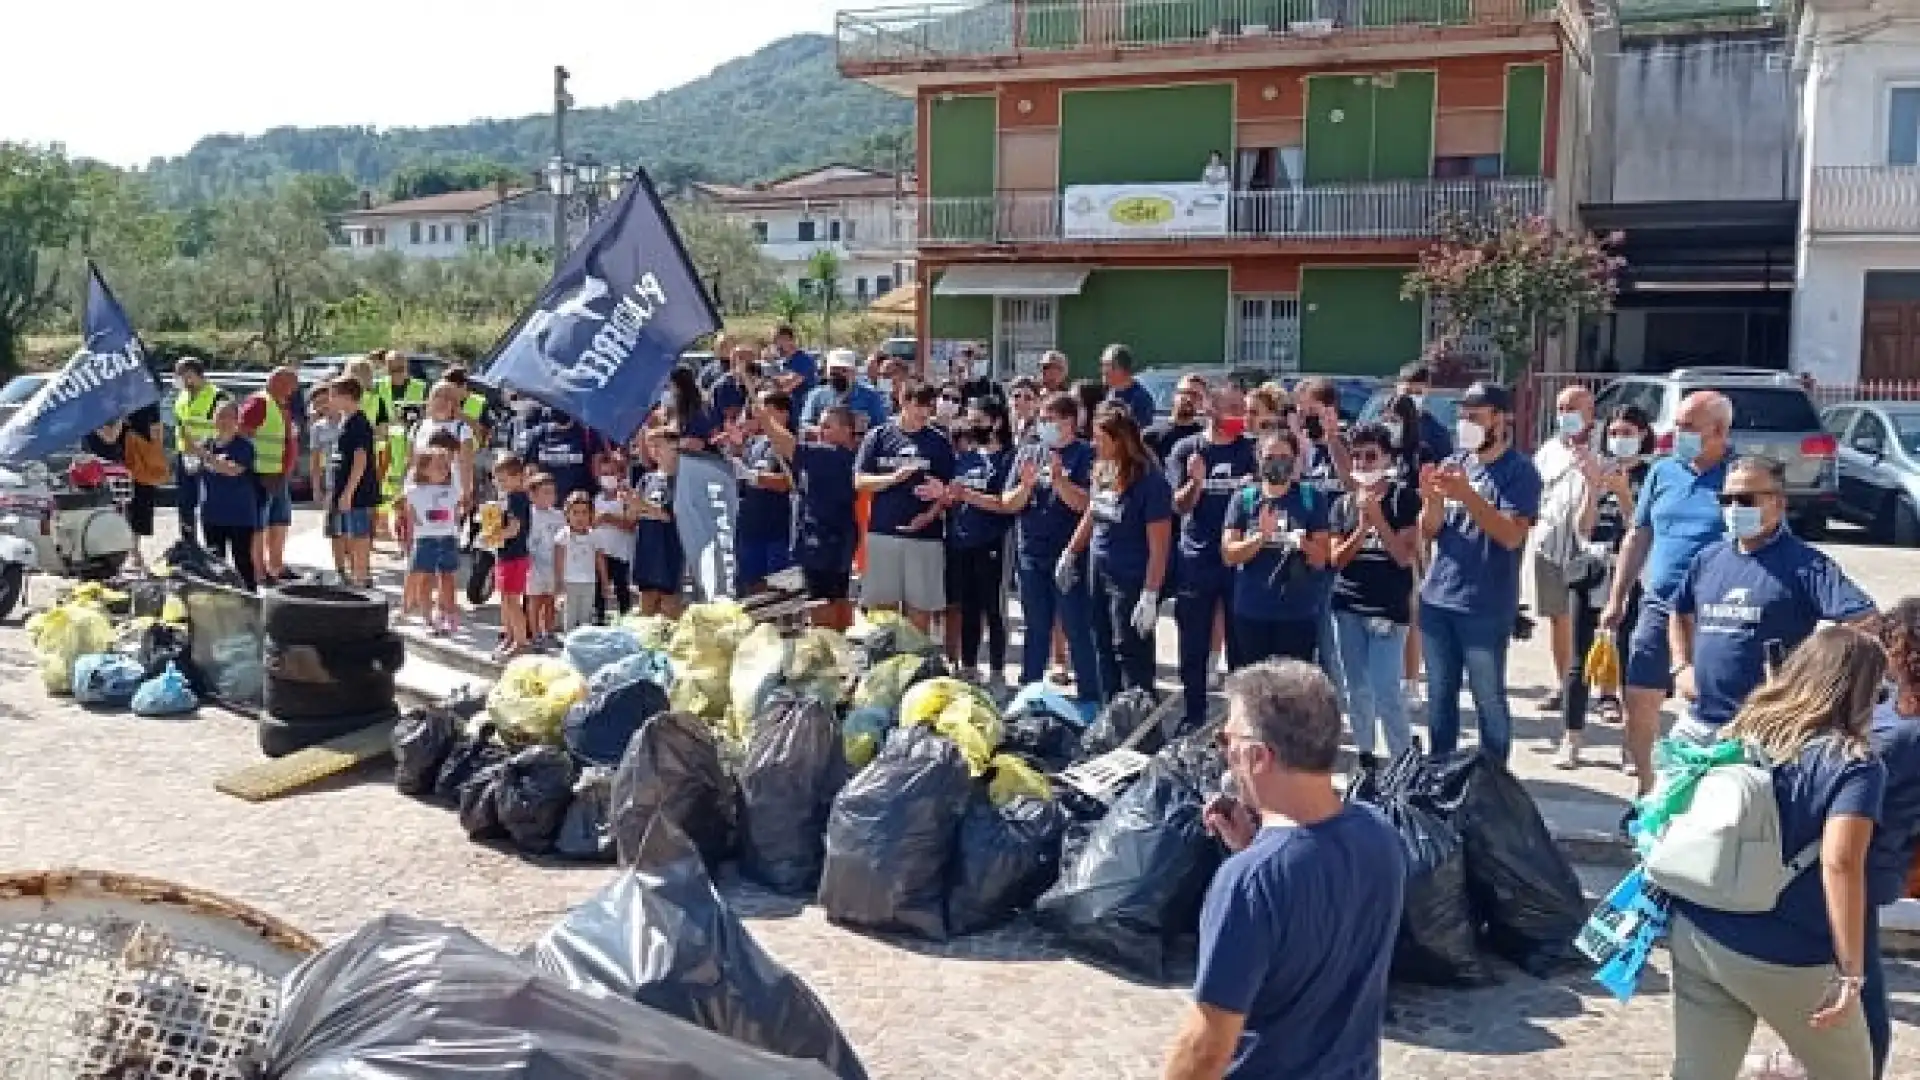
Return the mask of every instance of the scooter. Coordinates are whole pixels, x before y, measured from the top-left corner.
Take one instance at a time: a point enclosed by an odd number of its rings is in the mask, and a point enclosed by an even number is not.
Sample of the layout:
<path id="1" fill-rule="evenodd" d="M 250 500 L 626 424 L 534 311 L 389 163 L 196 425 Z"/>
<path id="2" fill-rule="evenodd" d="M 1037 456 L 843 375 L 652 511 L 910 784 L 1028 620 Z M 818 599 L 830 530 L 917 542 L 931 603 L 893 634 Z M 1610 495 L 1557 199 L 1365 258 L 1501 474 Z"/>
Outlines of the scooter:
<path id="1" fill-rule="evenodd" d="M 123 467 L 92 460 L 77 460 L 70 465 L 63 479 L 56 479 L 42 463 L 29 463 L 18 471 L 0 468 L 0 618 L 5 618 L 25 595 L 27 574 L 37 573 L 91 580 L 107 580 L 117 574 L 137 543 L 123 510 L 132 494 L 131 478 Z"/>

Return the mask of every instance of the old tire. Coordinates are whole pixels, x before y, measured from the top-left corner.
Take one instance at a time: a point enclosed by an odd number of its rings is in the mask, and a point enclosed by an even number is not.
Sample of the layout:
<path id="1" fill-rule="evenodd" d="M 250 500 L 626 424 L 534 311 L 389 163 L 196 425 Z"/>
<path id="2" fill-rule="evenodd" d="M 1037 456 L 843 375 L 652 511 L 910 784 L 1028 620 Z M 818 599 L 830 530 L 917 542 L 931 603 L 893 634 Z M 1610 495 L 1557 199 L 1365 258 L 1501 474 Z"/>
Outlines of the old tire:
<path id="1" fill-rule="evenodd" d="M 260 749 L 268 758 L 277 758 L 377 724 L 398 722 L 398 709 L 389 707 L 381 710 L 335 717 L 322 721 L 288 721 L 263 716 L 257 723 L 257 732 Z"/>
<path id="2" fill-rule="evenodd" d="M 372 712 L 392 706 L 395 694 L 395 679 L 390 673 L 366 672 L 321 683 L 286 680 L 269 675 L 266 681 L 264 703 L 268 713 L 278 719 L 297 722 L 327 720 L 331 718 Z"/>
<path id="3" fill-rule="evenodd" d="M 471 554 L 465 590 L 468 603 L 478 608 L 488 603 L 492 597 L 495 587 L 494 569 L 496 558 L 491 551 L 477 550 Z"/>
<path id="4" fill-rule="evenodd" d="M 268 638 L 281 645 L 327 646 L 367 641 L 388 631 L 389 610 L 386 600 L 377 593 L 329 585 L 295 584 L 265 591 L 264 597 L 264 631 Z"/>
<path id="5" fill-rule="evenodd" d="M 392 675 L 405 664 L 405 643 L 399 635 L 388 632 L 362 642 L 345 643 L 326 646 L 302 645 L 286 645 L 270 640 L 266 643 L 264 661 L 268 674 L 283 682 L 320 684 L 378 674 Z"/>

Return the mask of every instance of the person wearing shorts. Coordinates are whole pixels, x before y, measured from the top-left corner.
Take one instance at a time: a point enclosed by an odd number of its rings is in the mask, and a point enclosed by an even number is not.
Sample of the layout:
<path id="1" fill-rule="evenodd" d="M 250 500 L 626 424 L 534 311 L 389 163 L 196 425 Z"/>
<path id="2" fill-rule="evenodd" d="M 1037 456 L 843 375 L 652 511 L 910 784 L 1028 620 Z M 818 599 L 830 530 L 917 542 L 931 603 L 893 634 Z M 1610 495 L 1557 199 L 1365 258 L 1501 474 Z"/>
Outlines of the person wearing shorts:
<path id="1" fill-rule="evenodd" d="M 794 559 L 801 569 L 809 598 L 824 602 L 810 617 L 814 625 L 843 630 L 852 625 L 851 572 L 859 535 L 855 514 L 855 413 L 845 405 L 829 405 L 817 418 L 815 441 L 799 442 L 785 423 L 785 417 L 775 415 L 762 428 L 775 453 L 792 474 L 798 498 L 795 519 Z"/>
<path id="2" fill-rule="evenodd" d="M 334 549 L 336 560 L 344 568 L 349 581 L 358 586 L 369 586 L 373 510 L 378 501 L 378 484 L 374 462 L 374 439 L 372 426 L 361 407 L 364 388 L 352 377 L 342 377 L 332 383 L 331 404 L 341 430 L 330 457 Z"/>
<path id="3" fill-rule="evenodd" d="M 954 478 L 955 455 L 946 436 L 930 424 L 941 393 L 934 386 L 919 386 L 906 395 L 898 418 L 868 432 L 856 459 L 856 489 L 873 493 L 861 601 L 866 608 L 892 610 L 904 606 L 910 623 L 923 632 L 930 632 L 933 615 L 946 608 L 944 522 L 945 485 Z"/>
<path id="4" fill-rule="evenodd" d="M 460 564 L 458 537 L 462 492 L 454 482 L 452 454 L 436 446 L 414 456 L 408 468 L 410 473 L 396 505 L 395 522 L 403 540 L 411 542 L 407 616 L 418 615 L 426 620 L 432 635 L 449 635 L 459 628 L 455 580 Z"/>
<path id="5" fill-rule="evenodd" d="M 517 455 L 506 454 L 496 461 L 493 471 L 496 483 L 501 493 L 495 577 L 501 605 L 503 636 L 495 654 L 497 659 L 505 659 L 525 651 L 530 641 L 525 600 L 532 563 L 529 544 L 532 527 L 532 505 L 526 489 L 527 478 L 525 463 Z"/>

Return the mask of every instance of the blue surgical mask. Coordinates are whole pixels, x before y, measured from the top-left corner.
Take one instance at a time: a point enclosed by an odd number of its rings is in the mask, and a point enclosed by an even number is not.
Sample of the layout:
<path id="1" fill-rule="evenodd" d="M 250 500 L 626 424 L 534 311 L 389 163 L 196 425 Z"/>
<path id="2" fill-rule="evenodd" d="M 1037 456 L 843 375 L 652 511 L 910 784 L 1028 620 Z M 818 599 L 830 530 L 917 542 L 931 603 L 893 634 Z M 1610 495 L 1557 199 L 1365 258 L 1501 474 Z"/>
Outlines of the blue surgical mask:
<path id="1" fill-rule="evenodd" d="M 1560 435 L 1567 437 L 1571 437 L 1579 434 L 1586 426 L 1583 416 L 1576 412 L 1558 412 L 1557 417 L 1557 427 Z"/>
<path id="2" fill-rule="evenodd" d="M 1728 531 L 1735 539 L 1748 540 L 1758 537 L 1762 531 L 1763 524 L 1761 507 L 1753 506 L 1730 505 L 1723 508 L 1723 517 Z"/>
<path id="3" fill-rule="evenodd" d="M 1700 457 L 1704 449 L 1703 439 L 1699 433 L 1685 430 L 1676 430 L 1673 442 L 1673 457 L 1684 462 L 1690 462 Z"/>

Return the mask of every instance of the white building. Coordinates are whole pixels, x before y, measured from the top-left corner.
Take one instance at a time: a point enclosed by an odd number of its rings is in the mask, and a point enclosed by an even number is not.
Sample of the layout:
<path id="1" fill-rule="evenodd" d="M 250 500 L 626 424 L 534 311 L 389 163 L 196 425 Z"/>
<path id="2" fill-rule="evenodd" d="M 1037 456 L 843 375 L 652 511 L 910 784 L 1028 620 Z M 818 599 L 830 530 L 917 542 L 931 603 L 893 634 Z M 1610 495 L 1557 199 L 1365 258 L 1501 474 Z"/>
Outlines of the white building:
<path id="1" fill-rule="evenodd" d="M 1792 353 L 1795 369 L 1835 385 L 1886 379 L 1920 379 L 1920 0 L 1806 0 L 1796 43 L 1795 64 L 1801 76 L 1802 199 Z"/>
<path id="2" fill-rule="evenodd" d="M 511 243 L 525 243 L 538 250 L 552 246 L 552 195 L 539 189 L 500 187 L 485 190 L 463 191 L 374 205 L 363 195 L 362 208 L 341 215 L 336 226 L 343 242 L 336 247 L 355 255 L 370 255 L 379 251 L 392 251 L 411 258 L 450 258 Z"/>
<path id="3" fill-rule="evenodd" d="M 860 307 L 913 279 L 914 221 L 914 178 L 846 165 L 829 165 L 773 181 L 744 187 L 709 183 L 693 184 L 692 196 L 747 226 L 754 234 L 764 255 L 777 266 L 781 282 L 800 291 L 809 288 L 808 265 L 816 251 L 831 250 L 840 260 L 840 288 L 843 304 Z"/>

